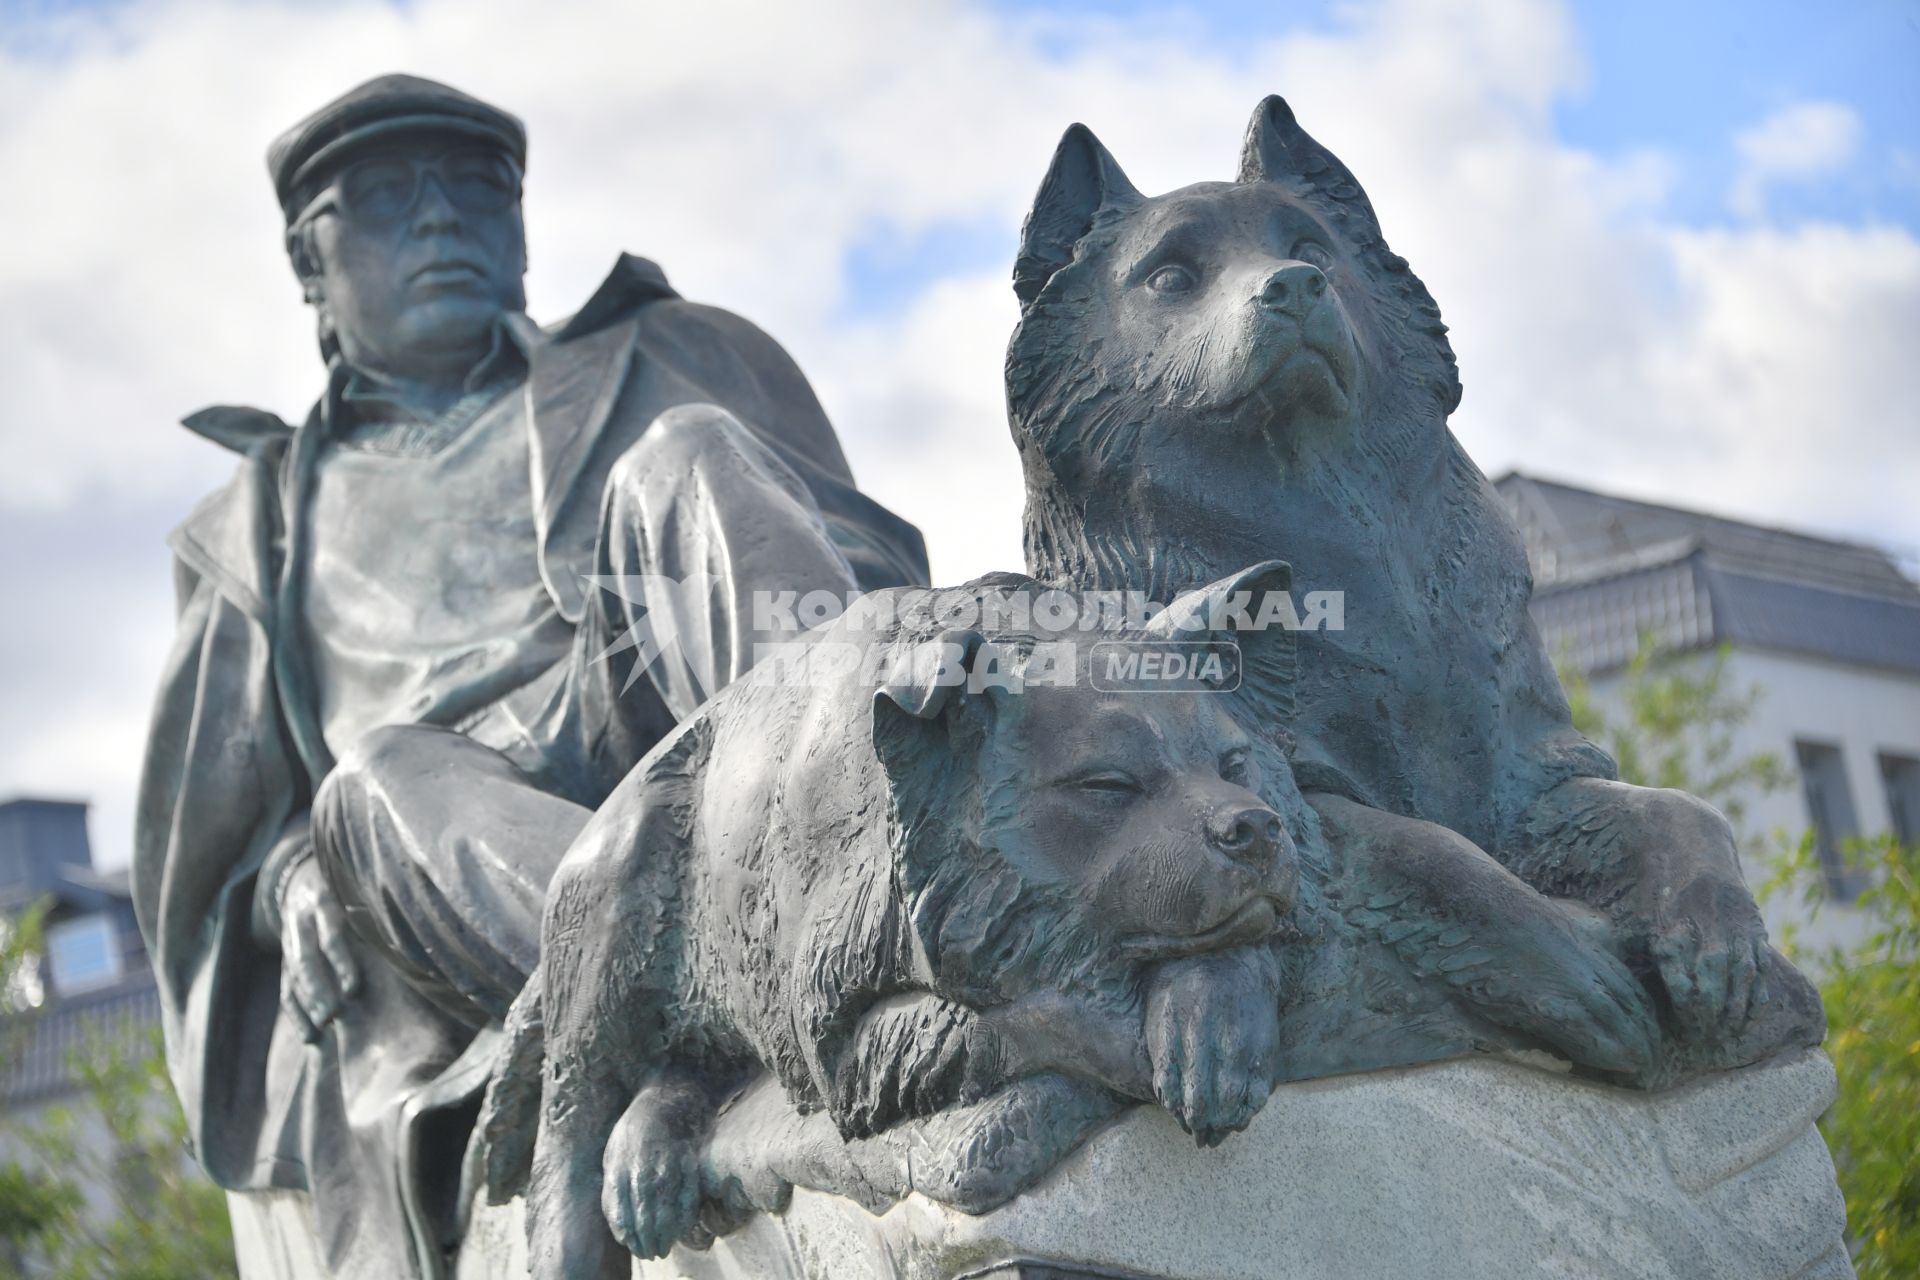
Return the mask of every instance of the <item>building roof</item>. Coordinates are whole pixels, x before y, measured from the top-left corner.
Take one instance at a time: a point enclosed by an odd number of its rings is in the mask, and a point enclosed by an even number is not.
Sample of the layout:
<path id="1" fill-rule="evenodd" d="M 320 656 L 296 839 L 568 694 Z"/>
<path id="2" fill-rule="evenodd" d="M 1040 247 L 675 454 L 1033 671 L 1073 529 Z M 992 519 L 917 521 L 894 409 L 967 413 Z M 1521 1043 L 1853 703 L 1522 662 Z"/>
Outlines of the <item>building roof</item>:
<path id="1" fill-rule="evenodd" d="M 82 801 L 23 796 L 0 802 L 0 913 L 10 914 L 39 899 L 51 899 L 55 915 L 100 910 L 131 900 L 130 875 L 126 868 L 106 872 L 95 867 L 86 826 L 88 806 Z"/>
<path id="2" fill-rule="evenodd" d="M 1920 675 L 1920 591 L 1883 548 L 1620 497 L 1512 471 L 1494 482 L 1522 532 L 1536 584 L 1532 611 L 1551 652 L 1565 650 L 1575 665 L 1589 673 L 1622 665 L 1634 655 L 1641 632 L 1651 632 L 1663 647 L 1685 649 L 1727 644 L 1803 655 Z"/>

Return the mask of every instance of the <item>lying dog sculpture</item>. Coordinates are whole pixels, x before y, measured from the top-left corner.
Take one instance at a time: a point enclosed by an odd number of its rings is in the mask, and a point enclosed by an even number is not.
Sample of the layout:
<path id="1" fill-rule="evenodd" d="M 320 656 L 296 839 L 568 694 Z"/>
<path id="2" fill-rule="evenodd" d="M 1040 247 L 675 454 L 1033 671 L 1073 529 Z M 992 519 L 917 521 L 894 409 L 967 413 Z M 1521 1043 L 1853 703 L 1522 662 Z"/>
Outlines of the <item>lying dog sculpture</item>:
<path id="1" fill-rule="evenodd" d="M 569 855 L 550 893 L 541 967 L 508 1022 L 512 1048 L 483 1118 L 496 1201 L 525 1189 L 536 1277 L 615 1275 L 629 1250 L 646 1257 L 731 1229 L 751 1208 L 778 1205 L 780 1189 L 749 1195 L 702 1150 L 717 1111 L 765 1072 L 800 1112 L 825 1113 L 850 1150 L 867 1137 L 930 1116 L 959 1117 L 917 1148 L 918 1171 L 896 1183 L 980 1212 L 1030 1184 L 1124 1100 L 1157 1101 L 1204 1144 L 1247 1125 L 1278 1079 L 1325 1067 L 1334 1046 L 1316 1046 L 1294 1063 L 1285 1022 L 1296 995 L 1361 984 L 1384 991 L 1394 1030 L 1423 1040 L 1429 1058 L 1489 1040 L 1551 1048 L 1598 1070 L 1634 1071 L 1652 1055 L 1653 1022 L 1636 983 L 1606 946 L 1463 841 L 1389 871 L 1371 866 L 1362 900 L 1390 891 L 1398 908 L 1356 926 L 1325 901 L 1319 830 L 1276 745 L 1241 728 L 1245 708 L 1289 699 L 1293 635 L 1282 630 L 1239 637 L 1237 692 L 1103 692 L 1077 658 L 1070 686 L 943 681 L 920 657 L 928 640 L 950 649 L 947 675 L 1034 644 L 1035 636 L 931 631 L 875 622 L 906 593 L 872 597 L 808 639 L 808 651 L 857 653 L 828 677 L 794 683 L 792 663 L 765 663 L 710 702 L 646 760 L 603 807 Z M 1192 640 L 1213 600 L 1287 585 L 1285 566 L 1267 563 L 1177 600 L 1142 638 Z M 1347 1009 L 1347 1024 L 1363 1039 L 1381 1018 Z M 1034 588 L 1011 574 L 975 586 Z"/>
<path id="2" fill-rule="evenodd" d="M 1344 629 L 1302 633 L 1293 768 L 1337 841 L 1384 850 L 1434 843 L 1433 825 L 1471 840 L 1541 892 L 1589 903 L 1603 913 L 1693 1056 L 1679 1067 L 1734 1066 L 1789 1046 L 1818 1043 L 1825 1027 L 1813 989 L 1768 945 L 1725 819 L 1690 795 L 1620 785 L 1611 760 L 1574 730 L 1564 695 L 1526 610 L 1532 585 L 1520 538 L 1493 491 L 1445 426 L 1461 392 L 1439 312 L 1421 283 L 1385 244 L 1372 208 L 1347 168 L 1304 133 L 1278 97 L 1256 110 L 1237 179 L 1145 198 L 1083 125 L 1068 130 L 1028 217 L 1014 281 L 1024 311 L 1007 355 L 1008 402 L 1028 486 L 1025 544 L 1035 577 L 1084 589 L 1137 588 L 1160 600 L 1241 564 L 1284 555 L 1303 587 L 1344 592 Z"/>
<path id="3" fill-rule="evenodd" d="M 727 1094 L 764 1067 L 802 1109 L 824 1108 L 847 1138 L 979 1099 L 1013 1079 L 1043 1071 L 1067 1072 L 1141 1099 L 1154 1098 L 1142 1014 L 1155 970 L 1195 955 L 1265 942 L 1293 907 L 1297 874 L 1292 843 L 1281 817 L 1260 800 L 1252 743 L 1217 699 L 1201 692 L 1126 699 L 1085 687 L 968 687 L 912 661 L 928 640 L 951 649 L 945 671 L 970 670 L 985 652 L 979 632 L 933 638 L 875 620 L 896 598 L 872 596 L 808 639 L 808 650 L 858 656 L 795 684 L 792 662 L 764 663 L 677 729 L 610 797 L 570 853 L 551 887 L 540 970 L 512 1028 L 519 1042 L 544 1035 L 543 1096 L 527 1201 L 536 1275 L 557 1280 L 620 1265 L 605 1224 L 635 1253 L 656 1256 L 696 1230 L 702 1205 L 698 1145 Z M 1192 1037 L 1157 1042 L 1190 1060 L 1160 1070 L 1197 1079 L 1210 1071 L 1207 1043 Z M 1223 1000 L 1277 1013 L 1281 993 L 1272 986 Z M 1223 970 L 1227 981 L 1275 981 L 1272 965 Z"/>

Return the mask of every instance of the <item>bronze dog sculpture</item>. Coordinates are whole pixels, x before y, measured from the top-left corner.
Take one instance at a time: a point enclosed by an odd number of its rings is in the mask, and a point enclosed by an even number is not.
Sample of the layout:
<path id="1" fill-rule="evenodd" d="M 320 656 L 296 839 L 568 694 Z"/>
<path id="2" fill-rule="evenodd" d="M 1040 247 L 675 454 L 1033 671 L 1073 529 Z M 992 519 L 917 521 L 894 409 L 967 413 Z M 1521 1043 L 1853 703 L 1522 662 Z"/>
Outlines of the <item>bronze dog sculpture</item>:
<path id="1" fill-rule="evenodd" d="M 1078 659 L 1070 687 L 939 682 L 910 662 L 933 642 L 966 668 L 1036 638 L 875 624 L 899 597 L 870 597 L 808 643 L 859 654 L 830 678 L 794 683 L 781 666 L 762 667 L 705 706 L 627 780 L 570 852 L 548 907 L 542 966 L 508 1023 L 513 1049 L 487 1103 L 494 1199 L 525 1191 L 538 1277 L 617 1271 L 627 1250 L 650 1257 L 731 1229 L 753 1208 L 778 1207 L 780 1190 L 750 1195 L 702 1156 L 716 1113 L 766 1072 L 800 1112 L 825 1113 L 846 1145 L 934 1116 L 951 1122 L 917 1147 L 910 1186 L 977 1213 L 1005 1201 L 1127 1101 L 1158 1101 L 1204 1145 L 1246 1126 L 1278 1080 L 1343 1068 L 1345 1047 L 1308 1032 L 1335 1021 L 1360 1042 L 1387 1032 L 1427 1059 L 1490 1044 L 1549 1047 L 1596 1071 L 1637 1071 L 1652 1056 L 1652 1020 L 1633 978 L 1603 944 L 1462 841 L 1415 859 L 1375 858 L 1351 903 L 1278 746 L 1243 730 L 1247 708 L 1289 701 L 1294 635 L 1281 629 L 1240 637 L 1239 690 L 1133 694 L 1099 689 Z M 1286 566 L 1266 563 L 1181 598 L 1142 637 L 1188 637 L 1213 600 L 1286 586 Z M 1006 574 L 986 586 L 1032 591 L 1036 584 Z"/>
<path id="2" fill-rule="evenodd" d="M 720 1102 L 761 1067 L 775 1075 L 801 1110 L 824 1109 L 847 1138 L 980 1099 L 1013 1079 L 1047 1070 L 1072 1074 L 1146 1101 L 1155 1097 L 1142 1018 L 1155 971 L 1190 956 L 1266 942 L 1293 908 L 1297 871 L 1287 826 L 1260 798 L 1251 741 L 1214 697 L 1197 693 L 1126 699 L 1084 687 L 968 688 L 910 668 L 872 683 L 875 655 L 898 661 L 931 641 L 969 670 L 988 644 L 977 632 L 929 636 L 873 623 L 876 595 L 808 641 L 859 655 L 850 672 L 794 684 L 779 664 L 760 667 L 707 704 L 628 777 L 584 832 L 555 878 L 544 929 L 542 965 L 512 1029 L 523 1043 L 533 1019 L 545 1067 L 527 1201 L 536 1276 L 579 1276 L 622 1265 L 605 1225 L 635 1254 L 657 1256 L 700 1227 L 699 1145 Z M 1210 1041 L 1164 1036 L 1151 1049 L 1192 1055 L 1170 1070 L 1182 1080 L 1209 1074 Z M 1221 997 L 1277 1016 L 1280 992 Z M 1272 965 L 1219 971 L 1227 982 L 1274 981 Z M 1239 1106 L 1265 1099 L 1265 1079 L 1238 1086 Z"/>
<path id="3" fill-rule="evenodd" d="M 1768 945 L 1725 819 L 1692 796 L 1619 784 L 1611 760 L 1579 734 L 1527 610 L 1532 584 L 1520 538 L 1495 494 L 1445 425 L 1461 394 L 1444 324 L 1423 285 L 1384 243 L 1373 209 L 1349 171 L 1301 129 L 1278 97 L 1255 111 L 1237 179 L 1143 197 L 1084 125 L 1066 132 L 1025 226 L 1014 282 L 1023 310 L 1007 359 L 1009 415 L 1027 479 L 1026 547 L 1038 579 L 1085 589 L 1138 588 L 1161 600 L 1236 566 L 1279 555 L 1292 563 L 1300 587 L 1343 592 L 1345 627 L 1300 633 L 1298 698 L 1288 717 L 1294 770 L 1336 845 L 1400 851 L 1465 838 L 1542 893 L 1584 902 L 1601 913 L 1636 971 L 1658 993 L 1682 1054 L 1659 1073 L 1747 1063 L 1786 1047 L 1819 1043 L 1825 1025 L 1812 987 Z"/>

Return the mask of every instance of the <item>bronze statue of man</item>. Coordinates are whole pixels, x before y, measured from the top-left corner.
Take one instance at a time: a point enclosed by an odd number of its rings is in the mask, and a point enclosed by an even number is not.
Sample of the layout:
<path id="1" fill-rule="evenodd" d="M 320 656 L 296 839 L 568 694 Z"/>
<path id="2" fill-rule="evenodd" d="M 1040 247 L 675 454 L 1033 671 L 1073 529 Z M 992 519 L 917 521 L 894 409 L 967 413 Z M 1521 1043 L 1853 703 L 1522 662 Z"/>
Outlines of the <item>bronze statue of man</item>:
<path id="1" fill-rule="evenodd" d="M 281 136 L 268 153 L 294 271 L 318 317 L 326 390 L 297 428 L 257 409 L 209 408 L 185 424 L 241 455 L 237 475 L 175 531 L 181 626 L 160 693 L 143 781 L 134 866 L 136 898 L 160 979 L 170 1062 L 203 1165 L 225 1187 L 310 1189 L 327 1262 L 337 1276 L 436 1274 L 457 1220 L 462 1143 L 496 1023 L 536 960 L 547 877 L 593 807 L 667 729 L 749 665 L 763 634 L 755 593 L 859 590 L 926 581 L 918 531 L 858 492 L 830 425 L 798 368 L 773 340 L 734 314 L 681 300 L 652 263 L 626 256 L 578 314 L 545 331 L 524 315 L 523 128 L 511 115 L 445 85 L 394 74 L 356 87 Z M 667 612 L 675 616 L 669 653 L 620 643 Z"/>

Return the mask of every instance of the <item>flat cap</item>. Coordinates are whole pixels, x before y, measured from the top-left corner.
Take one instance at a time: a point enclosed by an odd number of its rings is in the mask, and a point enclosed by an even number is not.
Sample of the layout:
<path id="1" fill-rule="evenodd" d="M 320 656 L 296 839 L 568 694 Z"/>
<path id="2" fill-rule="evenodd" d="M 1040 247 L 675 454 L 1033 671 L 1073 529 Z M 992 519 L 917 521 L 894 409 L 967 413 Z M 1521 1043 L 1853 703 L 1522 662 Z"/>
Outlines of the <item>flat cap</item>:
<path id="1" fill-rule="evenodd" d="M 303 181 L 346 152 L 374 139 L 411 133 L 460 133 L 497 144 L 524 168 L 526 148 L 525 128 L 517 117 L 447 85 L 412 75 L 390 74 L 367 81 L 324 106 L 277 138 L 268 149 L 267 163 L 279 201 L 288 217 L 294 216 L 293 201 Z"/>

